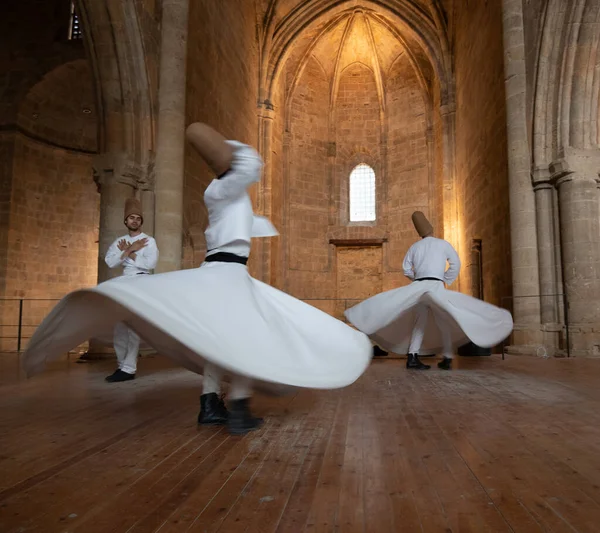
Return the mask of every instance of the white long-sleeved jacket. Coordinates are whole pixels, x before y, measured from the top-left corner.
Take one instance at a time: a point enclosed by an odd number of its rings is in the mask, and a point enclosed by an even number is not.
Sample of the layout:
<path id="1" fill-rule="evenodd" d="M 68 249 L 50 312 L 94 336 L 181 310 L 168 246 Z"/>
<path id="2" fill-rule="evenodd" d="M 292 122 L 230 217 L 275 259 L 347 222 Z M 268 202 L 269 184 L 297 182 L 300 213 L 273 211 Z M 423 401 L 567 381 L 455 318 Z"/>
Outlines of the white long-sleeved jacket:
<path id="1" fill-rule="evenodd" d="M 433 237 L 427 237 L 411 245 L 404 259 L 403 266 L 404 273 L 409 279 L 414 280 L 422 278 L 435 278 L 444 281 L 445 285 L 450 285 L 457 279 L 460 269 L 461 263 L 457 253 L 450 243 L 444 240 Z M 448 268 L 446 271 L 446 264 L 449 264 Z"/>

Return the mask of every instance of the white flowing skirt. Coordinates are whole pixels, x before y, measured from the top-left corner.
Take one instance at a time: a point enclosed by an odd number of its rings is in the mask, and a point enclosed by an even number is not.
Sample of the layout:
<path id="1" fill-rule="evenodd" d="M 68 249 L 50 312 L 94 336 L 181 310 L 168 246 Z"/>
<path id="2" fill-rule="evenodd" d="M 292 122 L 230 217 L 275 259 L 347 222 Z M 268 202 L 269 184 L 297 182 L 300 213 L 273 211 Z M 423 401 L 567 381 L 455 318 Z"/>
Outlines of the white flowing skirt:
<path id="1" fill-rule="evenodd" d="M 90 338 L 112 339 L 115 323 L 122 322 L 135 331 L 143 341 L 159 352 L 192 371 L 202 373 L 205 360 L 231 373 L 251 377 L 257 384 L 328 389 L 344 387 L 354 382 L 368 368 L 372 355 L 372 344 L 366 336 L 327 314 L 250 276 L 246 267 L 236 263 L 203 263 L 200 268 L 147 276 L 122 277 L 102 283 L 96 287 L 71 293 L 62 299 L 34 333 L 24 355 L 24 370 L 30 375 L 42 370 L 46 361 L 56 358 Z"/>
<path id="2" fill-rule="evenodd" d="M 345 311 L 345 315 L 350 323 L 363 332 L 384 349 L 400 354 L 407 354 L 416 320 L 416 309 L 423 304 L 428 307 L 429 315 L 420 354 L 429 355 L 443 352 L 442 339 L 437 322 L 450 331 L 453 349 L 466 344 L 470 341 L 483 348 L 492 347 L 500 343 L 510 335 L 513 327 L 512 315 L 507 311 L 480 300 L 457 292 L 446 290 L 442 282 L 430 280 L 412 282 L 410 285 L 378 294 Z"/>

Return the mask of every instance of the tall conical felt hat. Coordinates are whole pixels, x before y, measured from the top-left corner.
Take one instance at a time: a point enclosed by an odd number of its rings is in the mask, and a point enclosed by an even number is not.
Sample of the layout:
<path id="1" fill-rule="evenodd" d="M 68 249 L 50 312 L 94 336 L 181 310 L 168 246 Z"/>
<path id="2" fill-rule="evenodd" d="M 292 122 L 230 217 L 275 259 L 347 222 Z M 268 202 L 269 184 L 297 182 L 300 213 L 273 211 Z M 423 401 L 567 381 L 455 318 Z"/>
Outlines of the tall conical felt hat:
<path id="1" fill-rule="evenodd" d="M 412 221 L 415 228 L 418 234 L 423 238 L 428 236 L 433 233 L 433 227 L 425 216 L 421 211 L 415 211 L 412 215 Z"/>
<path id="2" fill-rule="evenodd" d="M 233 156 L 233 148 L 225 142 L 226 140 L 222 135 L 209 126 L 203 123 L 193 123 L 186 129 L 186 138 L 205 161 L 211 169 L 218 177 L 230 169 Z"/>
<path id="3" fill-rule="evenodd" d="M 126 199 L 124 213 L 124 217 L 125 221 L 130 215 L 138 215 L 143 219 L 143 215 L 142 206 L 139 200 L 135 197 L 131 197 Z"/>

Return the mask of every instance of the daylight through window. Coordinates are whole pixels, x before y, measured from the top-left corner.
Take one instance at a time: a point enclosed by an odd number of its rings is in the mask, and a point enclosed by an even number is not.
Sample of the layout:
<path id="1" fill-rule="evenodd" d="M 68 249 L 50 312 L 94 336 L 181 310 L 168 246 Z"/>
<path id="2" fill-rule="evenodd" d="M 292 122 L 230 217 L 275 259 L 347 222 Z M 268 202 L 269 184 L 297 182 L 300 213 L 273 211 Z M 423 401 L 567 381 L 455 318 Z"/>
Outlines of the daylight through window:
<path id="1" fill-rule="evenodd" d="M 76 11 L 75 7 L 75 3 L 73 0 L 71 3 L 70 17 L 69 34 L 69 40 L 76 40 L 82 38 L 82 33 L 80 19 Z"/>
<path id="2" fill-rule="evenodd" d="M 375 173 L 371 167 L 365 164 L 360 164 L 353 169 L 350 175 L 350 222 L 355 222 L 376 221 L 376 216 Z"/>

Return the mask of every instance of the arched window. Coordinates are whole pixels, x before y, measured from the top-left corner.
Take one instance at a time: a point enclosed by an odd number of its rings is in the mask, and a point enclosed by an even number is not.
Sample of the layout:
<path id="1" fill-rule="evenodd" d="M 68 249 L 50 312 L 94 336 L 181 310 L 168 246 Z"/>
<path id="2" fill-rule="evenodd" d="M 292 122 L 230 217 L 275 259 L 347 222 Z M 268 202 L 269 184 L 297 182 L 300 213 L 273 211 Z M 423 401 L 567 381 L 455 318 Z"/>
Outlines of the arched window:
<path id="1" fill-rule="evenodd" d="M 69 34 L 68 36 L 69 40 L 75 40 L 82 39 L 82 35 L 81 22 L 79 17 L 76 11 L 75 4 L 74 0 L 71 0 L 70 15 Z"/>
<path id="2" fill-rule="evenodd" d="M 376 193 L 375 172 L 371 167 L 362 163 L 353 168 L 349 178 L 349 186 L 350 222 L 363 222 L 376 220 Z"/>

